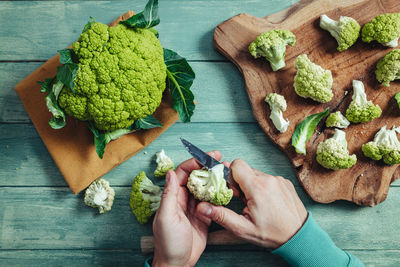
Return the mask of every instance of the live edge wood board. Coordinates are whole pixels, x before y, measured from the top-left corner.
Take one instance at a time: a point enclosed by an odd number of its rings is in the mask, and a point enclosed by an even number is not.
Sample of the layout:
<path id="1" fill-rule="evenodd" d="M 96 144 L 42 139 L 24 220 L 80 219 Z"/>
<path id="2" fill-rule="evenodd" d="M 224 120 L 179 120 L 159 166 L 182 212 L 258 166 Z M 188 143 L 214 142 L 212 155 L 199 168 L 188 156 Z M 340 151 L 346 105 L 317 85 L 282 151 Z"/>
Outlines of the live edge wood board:
<path id="1" fill-rule="evenodd" d="M 393 98 L 396 92 L 400 91 L 400 82 L 392 82 L 390 87 L 383 87 L 376 80 L 374 73 L 377 61 L 391 50 L 377 43 L 363 43 L 360 38 L 353 47 L 343 52 L 338 52 L 336 40 L 327 32 L 319 28 L 319 16 L 324 13 L 336 20 L 342 15 L 355 18 L 362 26 L 378 14 L 400 12 L 400 0 L 372 0 L 368 1 L 334 0 L 322 0 L 318 1 L 302 1 L 291 7 L 278 13 L 261 18 L 242 13 L 216 26 L 214 37 L 214 47 L 234 63 L 235 63 L 244 76 L 246 88 L 255 118 L 263 130 L 274 143 L 287 154 L 295 169 L 299 180 L 311 198 L 317 202 L 328 203 L 337 200 L 347 200 L 363 206 L 373 206 L 385 200 L 391 183 L 400 176 L 399 165 L 387 166 L 381 162 L 369 160 L 362 154 L 361 145 L 372 140 L 376 132 L 383 126 L 400 126 L 400 111 Z M 291 144 L 291 137 L 296 125 L 309 115 L 320 112 L 329 107 L 332 112 L 339 110 L 344 114 L 351 100 L 352 92 L 352 83 L 353 79 L 362 80 L 366 88 L 367 97 L 382 108 L 383 113 L 380 118 L 364 124 L 351 124 L 346 130 L 349 151 L 356 154 L 358 161 L 354 166 L 346 170 L 331 171 L 320 166 L 315 159 L 317 145 L 332 135 L 333 129 L 325 127 L 325 121 L 321 121 L 307 144 L 307 156 L 297 154 Z M 296 57 L 301 54 L 307 54 L 310 60 L 323 67 L 332 71 L 334 96 L 331 102 L 323 104 L 299 97 L 294 91 L 293 80 L 296 72 L 294 65 Z M 292 47 L 288 46 L 285 57 L 286 67 L 274 73 L 265 59 L 255 59 L 248 53 L 248 46 L 260 33 L 272 29 L 289 29 L 296 35 L 296 44 Z M 268 105 L 264 101 L 265 96 L 272 91 L 284 95 L 288 103 L 288 108 L 284 115 L 291 122 L 288 130 L 282 134 L 277 131 L 269 118 L 270 113 Z"/>

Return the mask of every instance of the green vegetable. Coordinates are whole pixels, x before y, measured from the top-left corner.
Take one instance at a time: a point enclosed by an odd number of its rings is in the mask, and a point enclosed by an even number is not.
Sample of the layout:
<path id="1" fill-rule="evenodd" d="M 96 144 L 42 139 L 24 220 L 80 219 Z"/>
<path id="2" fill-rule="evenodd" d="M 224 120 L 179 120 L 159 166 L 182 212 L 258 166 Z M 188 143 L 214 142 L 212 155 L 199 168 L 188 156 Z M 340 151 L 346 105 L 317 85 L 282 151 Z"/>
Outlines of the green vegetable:
<path id="1" fill-rule="evenodd" d="M 400 109 L 400 92 L 399 92 L 397 93 L 396 93 L 395 97 L 394 97 Z"/>
<path id="2" fill-rule="evenodd" d="M 331 35 L 335 38 L 338 44 L 337 51 L 343 51 L 347 49 L 353 45 L 357 40 L 359 36 L 360 32 L 360 26 L 356 20 L 350 17 L 342 16 L 339 19 L 339 21 L 331 20 L 327 15 L 323 14 L 320 18 L 320 27 L 325 30 L 329 31 Z"/>
<path id="3" fill-rule="evenodd" d="M 58 98 L 61 91 L 63 87 L 63 83 L 55 78 L 47 79 L 43 82 L 38 82 L 41 86 L 41 93 L 48 93 L 45 98 L 47 107 L 53 116 L 49 121 L 49 125 L 54 129 L 59 129 L 63 128 L 66 124 L 66 119 L 64 111 L 59 107 L 58 102 Z"/>
<path id="4" fill-rule="evenodd" d="M 309 140 L 313 133 L 316 127 L 322 118 L 327 116 L 329 113 L 329 108 L 328 108 L 323 112 L 313 114 L 304 119 L 301 123 L 297 125 L 294 132 L 292 136 L 292 146 L 295 148 L 296 152 L 301 154 L 306 155 L 306 142 Z"/>
<path id="5" fill-rule="evenodd" d="M 357 123 L 364 123 L 372 120 L 381 116 L 382 111 L 379 105 L 374 105 L 372 101 L 368 101 L 365 91 L 364 86 L 362 82 L 357 80 L 353 80 L 353 92 L 352 101 L 346 111 L 346 117 L 350 122 Z"/>
<path id="6" fill-rule="evenodd" d="M 357 160 L 356 155 L 349 155 L 349 151 L 347 149 L 347 142 L 345 132 L 341 130 L 335 129 L 335 133 L 334 133 L 333 137 L 329 138 L 323 142 L 320 143 L 317 148 L 317 153 L 316 159 L 319 164 L 325 168 L 334 170 L 343 169 L 347 169 L 354 165 Z"/>
<path id="7" fill-rule="evenodd" d="M 155 177 L 164 177 L 168 171 L 169 170 L 174 170 L 175 167 L 173 162 L 166 154 L 163 148 L 160 152 L 156 153 L 156 157 L 157 167 L 155 171 L 154 172 Z"/>
<path id="8" fill-rule="evenodd" d="M 287 30 L 272 30 L 265 32 L 261 33 L 249 46 L 249 51 L 254 58 L 258 58 L 263 57 L 268 60 L 273 71 L 276 71 L 284 67 L 285 67 L 285 63 L 284 58 L 286 50 L 286 45 L 294 45 L 296 41 L 295 35 L 291 32 Z"/>
<path id="9" fill-rule="evenodd" d="M 180 118 L 183 122 L 190 122 L 191 117 L 195 109 L 194 96 L 190 89 L 191 86 L 195 78 L 195 74 L 185 58 L 182 57 L 175 52 L 168 49 L 164 49 L 164 60 L 167 67 L 167 82 L 168 88 L 170 88 L 173 101 L 173 108 L 177 111 Z"/>
<path id="10" fill-rule="evenodd" d="M 384 163 L 388 165 L 399 164 L 400 162 L 400 143 L 397 137 L 396 133 L 400 133 L 400 127 L 394 127 L 390 130 L 386 128 L 386 124 L 377 132 L 375 136 L 373 141 L 367 143 L 362 146 L 362 150 L 364 155 L 374 160 L 380 160 L 383 158 Z"/>
<path id="11" fill-rule="evenodd" d="M 375 40 L 385 46 L 392 47 L 397 47 L 398 43 L 398 40 L 400 36 L 400 13 L 388 13 L 379 15 L 374 18 L 362 28 L 362 41 L 369 43 Z"/>
<path id="12" fill-rule="evenodd" d="M 167 81 L 170 88 L 173 101 L 173 107 L 178 113 L 182 121 L 189 122 L 194 111 L 194 96 L 190 89 L 194 79 L 195 74 L 185 58 L 170 50 L 162 48 L 160 42 L 156 37 L 158 33 L 153 27 L 159 23 L 157 0 L 149 0 L 144 11 L 113 27 L 96 22 L 93 18 L 86 24 L 77 42 L 73 44 L 72 49 L 59 50 L 61 66 L 58 68 L 56 77 L 39 82 L 42 86 L 42 92 L 47 93 L 46 102 L 49 110 L 54 116 L 49 123 L 52 128 L 59 129 L 65 126 L 65 113 L 82 121 L 86 121 L 89 128 L 93 133 L 96 151 L 101 159 L 103 155 L 107 143 L 135 130 L 160 127 L 161 123 L 156 120 L 152 114 L 159 107 Z"/>
<path id="13" fill-rule="evenodd" d="M 326 120 L 326 126 L 329 127 L 346 128 L 350 125 L 350 123 L 343 114 L 339 111 L 330 114 Z"/>
<path id="14" fill-rule="evenodd" d="M 151 217 L 158 209 L 160 205 L 161 197 L 163 191 L 161 187 L 154 185 L 152 181 L 148 177 L 147 179 L 146 173 L 142 171 L 135 177 L 133 182 L 132 187 L 130 198 L 130 206 L 132 211 L 136 217 L 139 223 L 143 224 L 148 222 Z"/>
<path id="15" fill-rule="evenodd" d="M 84 203 L 89 206 L 94 208 L 98 208 L 100 214 L 110 211 L 113 204 L 115 193 L 113 188 L 111 188 L 109 182 L 102 178 L 99 178 L 92 183 L 85 191 Z"/>
<path id="16" fill-rule="evenodd" d="M 333 80 L 332 75 L 330 70 L 325 70 L 320 66 L 315 64 L 308 59 L 307 55 L 303 54 L 296 58 L 295 65 L 297 72 L 294 78 L 294 88 L 297 94 L 302 97 L 306 98 L 310 98 L 316 101 L 321 103 L 325 103 L 331 101 L 333 94 L 331 87 L 332 87 Z"/>
<path id="17" fill-rule="evenodd" d="M 276 93 L 270 93 L 265 99 L 265 101 L 269 104 L 271 111 L 270 118 L 277 129 L 279 131 L 282 133 L 286 131 L 289 124 L 289 121 L 288 121 L 284 119 L 282 111 L 285 111 L 287 107 L 287 104 L 285 99 L 284 96 L 280 95 Z"/>
<path id="18" fill-rule="evenodd" d="M 188 179 L 187 186 L 189 190 L 197 200 L 209 202 L 215 205 L 227 205 L 230 201 L 233 195 L 233 190 L 229 189 L 224 178 L 224 165 L 220 164 L 215 166 L 209 170 L 196 170 L 192 171 Z"/>
<path id="19" fill-rule="evenodd" d="M 375 73 L 376 75 L 376 79 L 385 86 L 388 87 L 390 86 L 390 82 L 396 80 L 400 79 L 400 49 L 394 49 L 383 57 L 377 64 L 376 70 Z"/>

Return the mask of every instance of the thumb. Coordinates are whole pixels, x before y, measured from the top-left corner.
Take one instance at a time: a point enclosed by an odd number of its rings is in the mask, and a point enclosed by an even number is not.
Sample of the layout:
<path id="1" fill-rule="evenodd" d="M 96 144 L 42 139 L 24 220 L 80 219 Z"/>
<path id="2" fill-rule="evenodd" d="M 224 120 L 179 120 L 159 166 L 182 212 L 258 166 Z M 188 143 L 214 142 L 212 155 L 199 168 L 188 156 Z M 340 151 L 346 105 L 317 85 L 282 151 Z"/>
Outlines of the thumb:
<path id="1" fill-rule="evenodd" d="M 177 197 L 179 189 L 179 186 L 177 182 L 177 177 L 175 172 L 171 170 L 167 172 L 166 177 L 166 183 L 162 194 L 160 206 L 159 211 L 162 212 L 166 212 L 170 213 L 176 211 L 178 200 L 177 202 Z"/>
<path id="2" fill-rule="evenodd" d="M 240 215 L 233 211 L 229 209 L 222 206 L 218 206 L 212 205 L 206 202 L 202 202 L 197 205 L 197 210 L 203 217 L 209 218 L 213 221 L 217 223 L 229 231 L 240 237 L 245 238 L 249 234 L 253 232 L 254 224 L 242 215 Z"/>

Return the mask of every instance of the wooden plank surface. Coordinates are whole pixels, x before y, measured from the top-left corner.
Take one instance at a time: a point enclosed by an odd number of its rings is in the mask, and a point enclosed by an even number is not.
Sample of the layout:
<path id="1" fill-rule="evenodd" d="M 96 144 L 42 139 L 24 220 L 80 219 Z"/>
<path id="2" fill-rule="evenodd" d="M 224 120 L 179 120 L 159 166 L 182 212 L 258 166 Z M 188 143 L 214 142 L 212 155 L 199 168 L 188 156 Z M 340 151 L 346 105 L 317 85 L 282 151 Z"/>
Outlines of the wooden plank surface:
<path id="1" fill-rule="evenodd" d="M 400 3 L 395 0 L 387 0 L 383 6 L 381 0 L 324 0 L 310 1 L 304 0 L 286 10 L 263 18 L 243 13 L 217 25 L 214 36 L 214 44 L 217 49 L 235 63 L 243 74 L 254 116 L 264 131 L 289 157 L 302 185 L 314 200 L 323 203 L 327 203 L 337 200 L 347 200 L 365 206 L 374 206 L 385 200 L 390 183 L 397 179 L 397 165 L 388 165 L 366 158 L 361 151 L 361 145 L 372 140 L 376 132 L 385 125 L 389 127 L 398 126 L 399 107 L 391 100 L 399 89 L 399 82 L 392 83 L 392 87 L 383 87 L 377 81 L 374 73 L 376 62 L 390 51 L 375 43 L 369 44 L 359 41 L 346 51 L 340 52 L 336 51 L 337 43 L 328 32 L 323 30 L 318 26 L 320 16 L 325 13 L 336 20 L 340 15 L 354 17 L 362 26 L 380 13 L 400 12 Z M 344 115 L 351 100 L 352 91 L 351 84 L 352 80 L 361 80 L 365 85 L 368 99 L 379 105 L 383 111 L 380 118 L 367 123 L 350 125 L 346 130 L 349 153 L 357 155 L 357 163 L 351 168 L 335 171 L 327 170 L 317 163 L 315 156 L 318 144 L 331 137 L 334 129 L 325 127 L 323 118 L 307 145 L 307 155 L 297 154 L 290 141 L 296 126 L 306 117 L 329 108 L 333 112 L 339 109 Z M 333 81 L 333 99 L 327 103 L 323 104 L 298 96 L 293 89 L 293 80 L 296 73 L 294 66 L 296 58 L 302 54 L 307 55 L 312 62 L 332 71 Z M 276 72 L 272 71 L 265 59 L 255 60 L 248 51 L 249 44 L 261 33 L 273 29 L 290 29 L 296 36 L 296 44 L 292 47 L 288 47 L 285 57 L 286 67 Z M 291 122 L 286 132 L 282 133 L 278 132 L 269 117 L 269 109 L 264 100 L 266 95 L 274 92 L 283 95 L 287 101 L 288 108 L 283 115 Z"/>
<path id="2" fill-rule="evenodd" d="M 298 185 L 297 180 L 287 158 L 268 139 L 256 124 L 251 112 L 242 78 L 236 68 L 215 51 L 211 44 L 214 26 L 243 11 L 257 16 L 264 16 L 286 8 L 296 0 L 249 0 L 245 5 L 242 0 L 220 1 L 195 0 L 183 2 L 179 0 L 164 0 L 160 2 L 161 12 L 160 39 L 165 46 L 178 51 L 189 59 L 197 74 L 194 89 L 199 103 L 191 124 L 177 123 L 145 150 L 147 154 L 141 152 L 105 176 L 118 193 L 111 213 L 100 215 L 83 204 L 83 195 L 74 196 L 67 187 L 13 91 L 13 87 L 28 74 L 62 48 L 75 40 L 89 15 L 96 13 L 98 21 L 107 22 L 128 9 L 138 10 L 145 5 L 145 0 L 130 1 L 92 1 L 88 2 L 66 1 L 0 1 L 0 44 L 2 48 L 0 52 L 0 186 L 0 266 L 63 266 L 67 265 L 104 266 L 142 266 L 145 256 L 139 252 L 139 236 L 151 234 L 151 225 L 139 226 L 131 214 L 127 203 L 132 177 L 141 170 L 150 171 L 155 167 L 154 154 L 164 147 L 176 162 L 186 159 L 187 155 L 175 140 L 182 135 L 206 150 L 218 148 L 229 161 L 239 156 L 250 162 L 252 166 L 270 173 L 287 177 Z M 356 255 L 368 266 L 395 266 L 400 264 L 399 223 L 397 219 L 400 212 L 400 183 L 392 184 L 387 201 L 373 208 L 360 208 L 350 203 L 341 202 L 325 205 L 315 203 L 308 198 L 300 186 L 296 186 L 301 198 L 323 228 L 329 233 L 339 246 Z M 208 247 L 197 266 L 244 266 L 251 261 L 253 266 L 286 266 L 283 260 L 256 246 L 235 247 Z M 241 204 L 236 201 L 231 205 L 235 210 L 240 210 Z"/>

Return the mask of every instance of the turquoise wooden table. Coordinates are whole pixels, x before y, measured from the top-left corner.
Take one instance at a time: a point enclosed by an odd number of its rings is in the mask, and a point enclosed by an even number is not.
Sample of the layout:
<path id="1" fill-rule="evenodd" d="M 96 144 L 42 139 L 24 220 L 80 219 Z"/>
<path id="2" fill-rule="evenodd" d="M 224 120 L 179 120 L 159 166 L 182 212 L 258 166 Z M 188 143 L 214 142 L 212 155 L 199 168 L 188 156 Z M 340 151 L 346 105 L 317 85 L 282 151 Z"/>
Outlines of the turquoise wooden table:
<path id="1" fill-rule="evenodd" d="M 214 1 L 201 0 L 187 1 L 160 0 L 160 11 L 161 23 L 158 27 L 162 45 L 176 51 L 188 58 L 197 75 L 193 88 L 198 103 L 192 124 L 177 123 L 143 151 L 133 157 L 106 175 L 117 194 L 112 211 L 103 215 L 98 215 L 96 210 L 83 205 L 83 194 L 75 195 L 70 191 L 32 124 L 13 88 L 16 84 L 51 57 L 78 38 L 83 26 L 91 15 L 100 22 L 108 23 L 129 9 L 142 10 L 145 4 L 144 0 L 127 1 L 50 1 L 0 2 L 0 215 L 0 266 L 31 266 L 118 265 L 141 266 L 147 256 L 140 253 L 139 236 L 151 234 L 151 224 L 139 225 L 129 209 L 129 196 L 132 179 L 141 170 L 150 172 L 155 169 L 154 154 L 163 147 L 176 163 L 183 161 L 188 155 L 178 140 L 181 135 L 206 150 L 219 149 L 225 160 L 243 158 L 256 168 L 274 175 L 281 175 L 293 181 L 302 200 L 323 228 L 327 231 L 338 246 L 358 256 L 366 265 L 387 266 L 400 266 L 400 181 L 391 186 L 386 202 L 372 208 L 362 208 L 348 202 L 338 202 L 326 205 L 316 203 L 309 199 L 300 186 L 287 159 L 267 138 L 254 121 L 245 91 L 243 80 L 236 67 L 215 51 L 212 45 L 212 37 L 215 26 L 238 13 L 244 12 L 263 17 L 293 5 L 296 0 L 249 0 L 247 4 L 240 0 Z M 207 247 L 197 266 L 286 266 L 285 262 L 265 249 L 247 245 L 235 247 Z M 233 201 L 230 206 L 238 212 L 243 207 L 239 201 Z"/>

